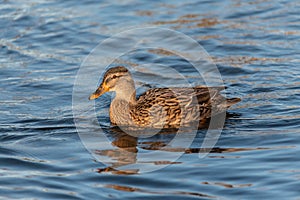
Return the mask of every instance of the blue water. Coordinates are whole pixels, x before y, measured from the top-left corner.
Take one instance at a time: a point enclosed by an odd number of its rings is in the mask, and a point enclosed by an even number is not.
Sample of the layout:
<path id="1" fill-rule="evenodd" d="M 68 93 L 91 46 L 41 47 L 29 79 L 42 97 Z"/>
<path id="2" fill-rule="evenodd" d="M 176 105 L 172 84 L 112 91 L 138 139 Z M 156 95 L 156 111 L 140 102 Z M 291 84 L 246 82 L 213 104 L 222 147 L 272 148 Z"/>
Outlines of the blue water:
<path id="1" fill-rule="evenodd" d="M 300 67 L 300 33 L 299 16 L 300 3 L 296 1 L 196 1 L 150 1 L 144 2 L 133 0 L 113 1 L 85 1 L 84 3 L 58 0 L 46 1 L 41 0 L 13 1 L 0 2 L 0 93 L 0 199 L 7 199 L 259 199 L 299 199 L 300 177 Z M 239 97 L 243 100 L 231 108 L 220 137 L 211 152 L 203 158 L 199 158 L 200 145 L 204 138 L 206 130 L 199 130 L 190 146 L 169 147 L 167 143 L 175 137 L 176 133 L 169 132 L 150 137 L 134 138 L 120 134 L 118 130 L 110 128 L 107 114 L 110 96 L 106 95 L 96 101 L 95 109 L 99 114 L 98 118 L 106 135 L 117 150 L 135 151 L 139 153 L 152 152 L 167 145 L 166 151 L 172 154 L 180 153 L 180 157 L 175 160 L 164 160 L 154 157 L 148 162 L 139 163 L 138 159 L 112 149 L 103 149 L 100 143 L 94 152 L 112 158 L 111 164 L 101 162 L 85 148 L 75 126 L 72 105 L 72 95 L 77 73 L 87 57 L 98 44 L 111 36 L 130 29 L 149 26 L 174 30 L 187 35 L 203 46 L 217 66 L 227 87 L 226 94 L 230 97 Z M 172 67 L 193 81 L 196 76 L 182 58 L 155 51 L 137 51 L 124 55 L 113 62 L 125 65 L 133 70 L 140 92 L 148 88 L 162 85 L 149 70 L 155 69 L 157 75 L 166 75 L 167 84 L 177 83 L 176 78 L 168 75 L 165 71 L 159 71 L 159 64 Z M 92 125 L 82 127 L 87 135 L 96 133 L 97 123 L 89 121 Z M 142 172 L 143 167 L 157 167 L 161 168 L 147 173 Z M 90 94 L 95 88 L 92 86 L 80 89 Z M 109 57 L 114 51 L 107 50 L 105 56 Z M 185 45 L 178 41 L 177 46 Z"/>

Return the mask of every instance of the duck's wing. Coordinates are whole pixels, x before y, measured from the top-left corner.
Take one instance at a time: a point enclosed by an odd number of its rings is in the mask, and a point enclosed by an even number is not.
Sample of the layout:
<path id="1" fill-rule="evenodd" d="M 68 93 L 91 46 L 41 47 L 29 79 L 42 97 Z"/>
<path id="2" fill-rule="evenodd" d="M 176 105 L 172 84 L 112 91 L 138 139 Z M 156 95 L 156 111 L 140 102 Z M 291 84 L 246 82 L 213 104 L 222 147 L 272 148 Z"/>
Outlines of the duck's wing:
<path id="1" fill-rule="evenodd" d="M 211 104 L 221 105 L 227 108 L 234 104 L 242 100 L 239 98 L 233 98 L 227 99 L 219 92 L 227 88 L 222 86 L 216 87 L 196 86 L 191 88 L 187 87 L 179 87 L 161 88 L 157 88 L 151 89 L 141 95 L 137 101 L 139 104 L 144 105 L 146 104 L 151 107 L 152 105 L 160 102 L 169 105 L 175 105 L 179 101 L 181 104 L 188 105 L 192 104 L 191 99 L 195 98 L 198 100 L 195 103 L 209 107 Z"/>
<path id="2" fill-rule="evenodd" d="M 206 102 L 214 98 L 218 95 L 220 95 L 220 91 L 225 89 L 225 87 L 212 87 L 200 86 L 197 86 L 193 87 L 179 87 L 161 88 L 157 88 L 151 89 L 146 92 L 139 97 L 138 101 L 145 101 L 154 99 L 159 100 L 159 99 L 163 100 L 168 99 L 172 99 L 183 100 L 190 99 L 193 97 L 197 97 L 198 101 L 197 103 Z"/>
<path id="3" fill-rule="evenodd" d="M 172 88 L 157 88 L 151 89 L 146 92 L 139 97 L 136 104 L 131 110 L 131 115 L 133 119 L 136 123 L 140 123 L 149 125 L 151 122 L 151 126 L 155 126 L 174 127 L 180 125 L 182 121 L 182 123 L 186 123 L 198 120 L 202 117 L 209 117 L 210 112 L 209 93 L 207 89 L 201 88 L 203 89 L 185 88 L 174 87 Z M 202 97 L 201 102 L 199 102 L 199 95 Z M 205 112 L 205 116 L 201 114 Z"/>
<path id="4" fill-rule="evenodd" d="M 145 124 L 148 126 L 156 127 L 160 128 L 165 127 L 163 128 L 175 127 L 176 125 L 180 125 L 180 121 L 182 116 L 181 113 L 182 112 L 181 105 L 179 97 L 183 98 L 181 94 L 178 94 L 177 89 L 171 88 L 155 88 L 147 91 L 138 98 L 136 104 L 132 107 L 131 111 L 131 115 L 133 119 L 136 123 L 140 123 Z"/>
<path id="5" fill-rule="evenodd" d="M 211 117 L 212 106 L 215 110 L 216 108 L 215 113 L 222 112 L 226 111 L 226 107 L 227 108 L 240 100 L 238 98 L 232 99 L 227 99 L 219 93 L 222 90 L 226 88 L 222 87 L 213 87 L 198 86 L 191 88 L 181 88 L 177 87 L 169 88 L 157 88 L 151 89 L 146 92 L 139 97 L 136 104 L 133 108 L 131 113 L 134 119 L 138 121 L 143 121 L 143 123 L 154 123 L 161 124 L 159 123 L 169 124 L 171 127 L 175 124 L 185 123 Z"/>

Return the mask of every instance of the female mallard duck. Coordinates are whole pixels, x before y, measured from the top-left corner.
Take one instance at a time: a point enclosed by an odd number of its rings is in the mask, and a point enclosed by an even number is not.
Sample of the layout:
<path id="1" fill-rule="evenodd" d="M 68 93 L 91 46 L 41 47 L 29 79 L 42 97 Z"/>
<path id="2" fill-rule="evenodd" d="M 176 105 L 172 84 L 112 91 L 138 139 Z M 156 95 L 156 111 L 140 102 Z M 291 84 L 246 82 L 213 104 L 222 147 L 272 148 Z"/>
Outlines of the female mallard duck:
<path id="1" fill-rule="evenodd" d="M 202 120 L 210 118 L 212 113 L 212 109 L 214 109 L 214 114 L 225 112 L 228 107 L 240 101 L 240 99 L 238 98 L 227 99 L 219 93 L 224 87 L 210 87 L 198 86 L 191 88 L 181 88 L 177 87 L 171 88 L 155 88 L 149 90 L 136 99 L 136 91 L 133 79 L 127 68 L 120 66 L 107 70 L 101 83 L 97 90 L 89 97 L 90 100 L 95 99 L 107 92 L 114 91 L 116 94 L 110 105 L 110 117 L 111 123 L 120 126 L 132 126 L 150 128 L 178 128 L 181 126 L 188 126 L 188 124 L 195 122 L 199 123 Z"/>

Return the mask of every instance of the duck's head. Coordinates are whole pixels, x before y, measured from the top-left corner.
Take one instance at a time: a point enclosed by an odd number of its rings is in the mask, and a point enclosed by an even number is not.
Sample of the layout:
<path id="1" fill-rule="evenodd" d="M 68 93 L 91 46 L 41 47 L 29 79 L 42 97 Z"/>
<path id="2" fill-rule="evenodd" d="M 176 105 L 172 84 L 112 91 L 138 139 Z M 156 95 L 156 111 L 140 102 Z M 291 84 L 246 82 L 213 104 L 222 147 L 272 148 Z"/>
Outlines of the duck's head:
<path id="1" fill-rule="evenodd" d="M 95 92 L 94 93 L 90 95 L 89 100 L 91 100 L 96 99 L 102 95 L 107 92 L 113 91 L 120 95 L 121 94 L 131 92 L 128 90 L 135 90 L 134 87 L 134 83 L 132 79 L 131 75 L 128 69 L 122 66 L 116 66 L 118 67 L 109 68 L 104 75 L 102 82 Z"/>

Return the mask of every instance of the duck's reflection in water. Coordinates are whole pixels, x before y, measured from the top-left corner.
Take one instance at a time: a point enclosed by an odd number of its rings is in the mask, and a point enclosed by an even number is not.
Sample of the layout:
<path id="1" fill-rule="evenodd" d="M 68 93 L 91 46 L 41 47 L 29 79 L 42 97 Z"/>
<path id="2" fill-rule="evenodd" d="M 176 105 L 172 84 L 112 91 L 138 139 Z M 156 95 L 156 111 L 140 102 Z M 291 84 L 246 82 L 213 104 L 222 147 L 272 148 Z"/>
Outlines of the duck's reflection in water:
<path id="1" fill-rule="evenodd" d="M 176 135 L 177 129 L 171 129 L 161 130 L 158 134 L 153 135 L 154 130 L 136 129 L 137 130 L 124 131 L 118 127 L 111 127 L 113 128 L 102 129 L 110 140 L 113 148 L 110 149 L 98 150 L 97 149 L 95 153 L 101 156 L 105 156 L 110 157 L 113 162 L 110 162 L 111 166 L 104 168 L 98 170 L 99 173 L 106 172 L 110 172 L 118 174 L 131 174 L 138 173 L 140 169 L 120 169 L 129 165 L 138 163 L 137 158 L 139 151 L 148 150 L 162 150 L 162 148 L 167 146 L 167 145 L 174 137 Z M 171 164 L 176 164 L 179 162 L 175 162 L 163 160 L 156 160 L 152 161 L 146 161 L 142 163 L 145 164 L 164 165 Z M 130 134 L 127 133 L 130 132 Z"/>
<path id="2" fill-rule="evenodd" d="M 169 144 L 181 130 L 171 129 L 162 130 L 158 133 L 152 136 L 150 130 L 140 130 L 130 131 L 131 134 L 126 134 L 129 132 L 117 127 L 103 129 L 106 135 L 111 140 L 112 148 L 108 149 L 96 150 L 95 153 L 100 156 L 104 156 L 110 158 L 111 163 L 105 163 L 110 166 L 104 168 L 100 168 L 97 170 L 99 173 L 108 172 L 116 174 L 135 174 L 141 172 L 141 165 L 148 165 L 148 167 L 160 165 L 161 166 L 172 164 L 181 164 L 181 162 L 177 162 L 176 160 L 161 156 L 155 157 L 151 157 L 151 159 L 140 159 L 145 152 L 153 152 L 157 151 L 164 152 L 171 154 L 176 154 L 178 155 L 205 152 L 209 152 L 213 154 L 228 153 L 243 151 L 260 150 L 269 149 L 267 148 L 224 148 L 216 147 L 207 149 L 198 147 L 192 147 L 186 148 L 184 145 L 175 147 Z M 198 131 L 198 134 L 203 135 L 195 138 L 202 138 L 205 133 L 205 129 L 202 133 Z M 184 131 L 185 136 L 189 136 L 188 131 Z M 140 134 L 140 138 L 136 136 Z"/>

